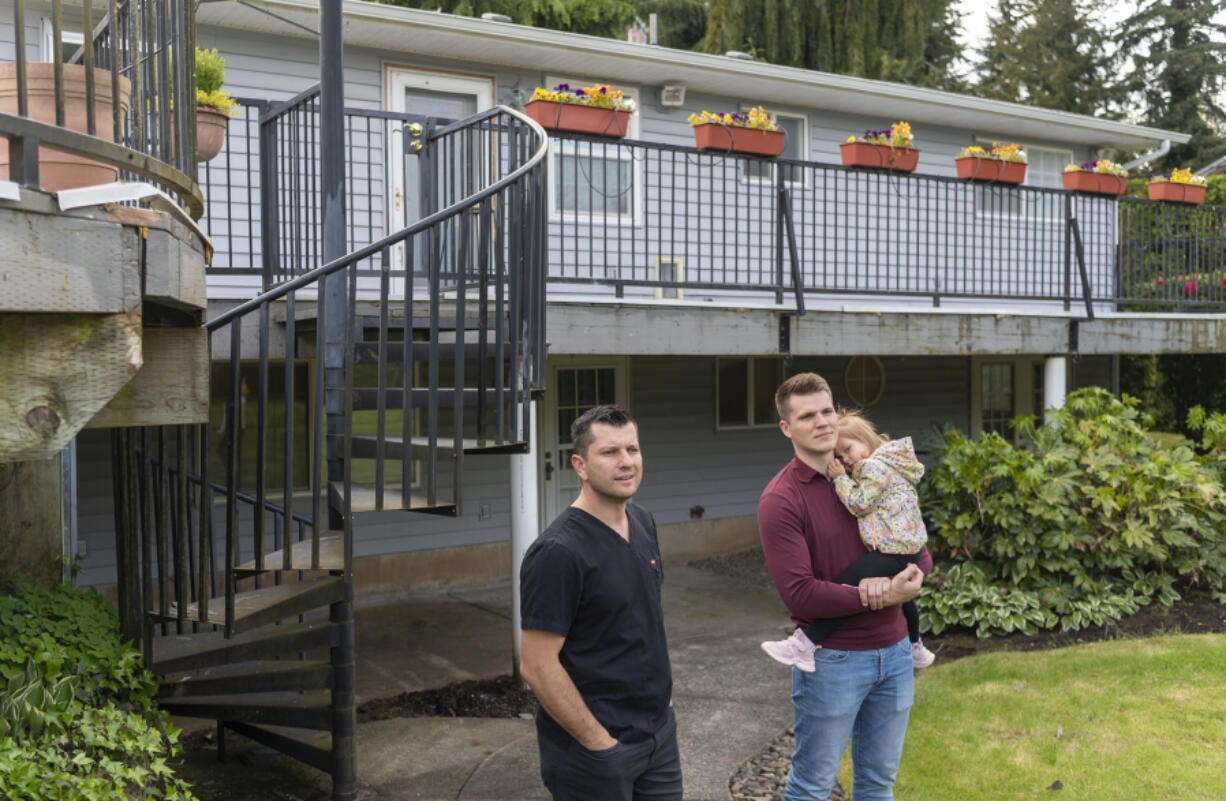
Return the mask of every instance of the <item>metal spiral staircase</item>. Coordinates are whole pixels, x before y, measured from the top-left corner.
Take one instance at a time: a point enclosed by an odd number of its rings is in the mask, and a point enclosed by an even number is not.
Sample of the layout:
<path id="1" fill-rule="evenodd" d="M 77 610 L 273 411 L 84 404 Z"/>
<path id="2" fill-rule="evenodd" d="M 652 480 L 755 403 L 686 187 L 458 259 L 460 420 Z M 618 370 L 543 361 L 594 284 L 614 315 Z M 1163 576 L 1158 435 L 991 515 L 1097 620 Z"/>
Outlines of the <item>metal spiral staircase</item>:
<path id="1" fill-rule="evenodd" d="M 331 774 L 335 799 L 354 798 L 354 517 L 366 512 L 400 510 L 456 515 L 462 504 L 461 482 L 464 457 L 527 450 L 529 399 L 542 388 L 544 375 L 545 133 L 516 110 L 499 107 L 455 123 L 420 132 L 423 177 L 434 186 L 437 211 L 399 232 L 282 283 L 208 322 L 215 383 L 226 386 L 226 402 L 206 425 L 117 430 L 113 441 L 121 619 L 160 681 L 160 705 L 172 714 L 217 719 L 224 753 L 224 731 L 236 731 Z"/>

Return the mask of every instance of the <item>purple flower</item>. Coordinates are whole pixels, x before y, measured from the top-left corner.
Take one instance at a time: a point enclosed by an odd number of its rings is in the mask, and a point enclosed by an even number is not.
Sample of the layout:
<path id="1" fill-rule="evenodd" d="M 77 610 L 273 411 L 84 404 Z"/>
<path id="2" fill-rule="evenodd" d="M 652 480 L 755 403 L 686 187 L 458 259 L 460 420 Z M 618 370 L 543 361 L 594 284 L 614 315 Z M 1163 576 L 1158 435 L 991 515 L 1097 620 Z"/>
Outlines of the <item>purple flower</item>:
<path id="1" fill-rule="evenodd" d="M 558 85 L 557 90 L 560 91 L 567 91 L 570 89 L 569 84 L 563 83 Z"/>
<path id="2" fill-rule="evenodd" d="M 602 85 L 599 90 L 600 94 L 607 94 L 607 87 L 606 87 Z"/>
<path id="3" fill-rule="evenodd" d="M 1095 162 L 1083 162 L 1080 166 L 1081 170 L 1092 171 L 1095 167 Z"/>
<path id="4" fill-rule="evenodd" d="M 584 89 L 580 88 L 580 89 L 575 90 L 575 95 L 578 96 L 583 96 L 586 94 Z"/>

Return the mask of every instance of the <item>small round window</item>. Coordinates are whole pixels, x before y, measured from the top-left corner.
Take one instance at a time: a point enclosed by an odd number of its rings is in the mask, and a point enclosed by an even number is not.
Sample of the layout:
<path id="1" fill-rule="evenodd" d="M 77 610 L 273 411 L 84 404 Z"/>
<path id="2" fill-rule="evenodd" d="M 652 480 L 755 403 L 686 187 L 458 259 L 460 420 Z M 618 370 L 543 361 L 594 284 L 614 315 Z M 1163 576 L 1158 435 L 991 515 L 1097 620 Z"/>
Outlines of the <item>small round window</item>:
<path id="1" fill-rule="evenodd" d="M 883 392 L 885 379 L 883 366 L 876 356 L 856 356 L 848 362 L 845 374 L 845 384 L 849 396 L 853 403 L 859 407 L 870 407 L 879 400 Z"/>

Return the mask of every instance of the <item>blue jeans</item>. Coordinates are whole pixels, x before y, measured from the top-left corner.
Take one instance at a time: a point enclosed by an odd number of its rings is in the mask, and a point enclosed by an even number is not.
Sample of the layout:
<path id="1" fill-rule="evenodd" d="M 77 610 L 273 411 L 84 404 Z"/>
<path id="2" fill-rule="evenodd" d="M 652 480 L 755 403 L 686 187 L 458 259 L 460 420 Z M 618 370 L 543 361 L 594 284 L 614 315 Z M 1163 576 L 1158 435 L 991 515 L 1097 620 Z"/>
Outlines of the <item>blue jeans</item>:
<path id="1" fill-rule="evenodd" d="M 896 644 L 879 650 L 845 651 L 823 648 L 815 651 L 816 672 L 808 673 L 793 668 L 793 700 L 796 744 L 784 801 L 825 801 L 832 791 L 843 752 L 851 738 L 854 801 L 893 801 L 893 790 L 913 698 L 913 665 L 909 641 L 905 638 Z"/>

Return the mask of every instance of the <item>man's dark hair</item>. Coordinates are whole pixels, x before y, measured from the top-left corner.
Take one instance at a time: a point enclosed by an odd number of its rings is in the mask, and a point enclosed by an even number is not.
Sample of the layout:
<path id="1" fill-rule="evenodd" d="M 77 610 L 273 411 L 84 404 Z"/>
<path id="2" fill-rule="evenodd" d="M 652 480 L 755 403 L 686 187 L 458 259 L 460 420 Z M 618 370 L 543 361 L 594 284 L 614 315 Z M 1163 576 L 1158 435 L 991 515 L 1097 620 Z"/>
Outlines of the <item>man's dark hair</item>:
<path id="1" fill-rule="evenodd" d="M 589 409 L 581 415 L 572 423 L 570 431 L 571 439 L 575 452 L 582 458 L 586 459 L 588 450 L 594 439 L 590 430 L 592 423 L 598 423 L 620 428 L 628 424 L 635 424 L 634 420 L 628 411 L 619 405 L 611 404 L 606 404 Z"/>

